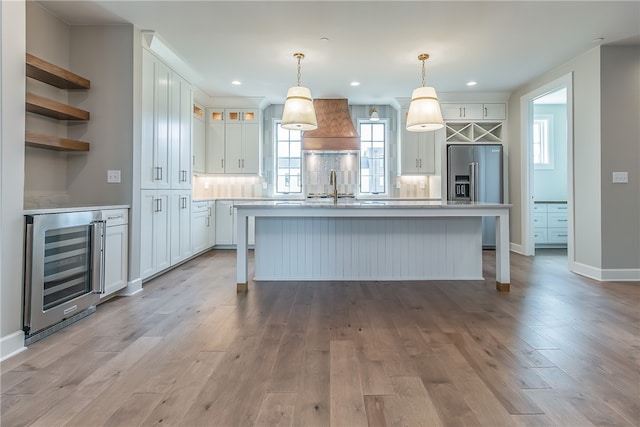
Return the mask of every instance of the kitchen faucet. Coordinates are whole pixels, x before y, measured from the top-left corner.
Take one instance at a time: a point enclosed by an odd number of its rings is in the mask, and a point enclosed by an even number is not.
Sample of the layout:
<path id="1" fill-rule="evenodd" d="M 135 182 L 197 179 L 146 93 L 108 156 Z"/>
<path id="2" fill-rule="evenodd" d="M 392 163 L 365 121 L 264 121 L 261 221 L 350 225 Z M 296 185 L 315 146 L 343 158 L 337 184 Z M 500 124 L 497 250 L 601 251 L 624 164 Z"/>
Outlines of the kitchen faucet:
<path id="1" fill-rule="evenodd" d="M 330 176 L 329 183 L 331 185 L 333 185 L 333 190 L 331 195 L 333 199 L 333 204 L 336 205 L 337 203 L 338 198 L 337 187 L 337 182 L 336 173 L 334 169 L 333 168 L 330 172 Z"/>

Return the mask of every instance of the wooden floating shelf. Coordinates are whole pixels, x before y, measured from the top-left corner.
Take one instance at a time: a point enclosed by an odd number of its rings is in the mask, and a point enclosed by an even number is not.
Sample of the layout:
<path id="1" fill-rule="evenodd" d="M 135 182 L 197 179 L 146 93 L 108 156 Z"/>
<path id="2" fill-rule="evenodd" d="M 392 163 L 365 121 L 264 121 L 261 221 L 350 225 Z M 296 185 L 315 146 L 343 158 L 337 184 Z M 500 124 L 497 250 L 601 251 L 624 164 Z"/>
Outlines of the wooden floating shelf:
<path id="1" fill-rule="evenodd" d="M 25 143 L 27 146 L 41 148 L 58 151 L 89 151 L 90 147 L 90 143 L 66 138 L 43 134 L 31 131 L 26 131 L 25 136 Z"/>
<path id="2" fill-rule="evenodd" d="M 50 117 L 61 120 L 89 120 L 90 116 L 89 112 L 69 105 L 57 102 L 41 96 L 30 93 L 26 93 L 26 111 Z"/>
<path id="3" fill-rule="evenodd" d="M 28 53 L 26 55 L 26 76 L 62 89 L 90 89 L 90 81 L 80 76 Z"/>

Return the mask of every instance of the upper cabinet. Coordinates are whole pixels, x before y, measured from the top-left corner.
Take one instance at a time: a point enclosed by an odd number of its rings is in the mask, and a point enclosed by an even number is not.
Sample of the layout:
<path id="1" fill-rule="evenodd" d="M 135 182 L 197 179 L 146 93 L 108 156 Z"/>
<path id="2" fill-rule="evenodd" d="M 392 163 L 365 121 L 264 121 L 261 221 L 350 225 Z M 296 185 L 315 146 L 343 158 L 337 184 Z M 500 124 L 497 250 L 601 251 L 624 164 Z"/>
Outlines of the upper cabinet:
<path id="1" fill-rule="evenodd" d="M 250 109 L 213 108 L 207 110 L 206 145 L 205 151 L 206 153 L 205 172 L 219 174 L 241 174 L 258 175 L 260 171 L 260 144 L 259 109 Z"/>
<path id="2" fill-rule="evenodd" d="M 205 112 L 204 107 L 194 102 L 193 107 L 192 138 L 192 148 L 193 152 L 192 171 L 194 173 L 205 173 L 205 140 L 206 136 Z"/>
<path id="3" fill-rule="evenodd" d="M 440 146 L 440 141 L 442 138 L 442 131 L 416 132 L 411 132 L 406 130 L 406 114 L 408 110 L 404 109 L 402 112 L 402 122 L 401 141 L 399 161 L 399 169 L 401 175 L 432 175 L 437 173 L 436 152 L 440 152 L 435 148 Z"/>
<path id="4" fill-rule="evenodd" d="M 90 81 L 83 77 L 27 53 L 26 58 L 26 76 L 40 81 L 52 86 L 63 89 L 90 89 Z M 26 93 L 26 102 L 25 111 L 59 120 L 72 121 L 86 121 L 90 119 L 90 112 L 31 93 Z M 25 142 L 27 146 L 42 148 L 60 151 L 89 151 L 89 143 L 58 136 L 45 134 L 27 130 L 25 134 Z"/>
<path id="5" fill-rule="evenodd" d="M 190 84 L 183 79 L 160 60 L 146 50 L 143 50 L 142 79 L 142 114 L 141 189 L 191 189 L 191 167 L 192 163 L 191 148 L 192 97 Z"/>
<path id="6" fill-rule="evenodd" d="M 446 134 L 445 139 L 447 143 L 503 143 L 504 122 L 506 119 L 506 103 L 442 103 L 441 107 L 445 124 L 445 130 Z"/>
<path id="7" fill-rule="evenodd" d="M 441 103 L 441 109 L 444 120 L 506 120 L 506 104 L 502 103 Z"/>

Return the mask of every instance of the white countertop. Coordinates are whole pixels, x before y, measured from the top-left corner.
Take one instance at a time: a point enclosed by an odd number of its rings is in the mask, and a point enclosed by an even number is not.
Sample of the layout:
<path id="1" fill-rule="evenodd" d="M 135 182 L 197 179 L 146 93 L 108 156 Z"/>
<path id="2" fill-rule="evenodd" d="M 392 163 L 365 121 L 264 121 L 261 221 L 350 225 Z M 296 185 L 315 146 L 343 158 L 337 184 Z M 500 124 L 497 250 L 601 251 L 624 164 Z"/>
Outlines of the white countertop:
<path id="1" fill-rule="evenodd" d="M 64 213 L 73 212 L 90 211 L 103 210 L 124 209 L 128 209 L 131 207 L 128 205 L 93 205 L 91 206 L 63 206 L 43 208 L 39 208 L 25 209 L 23 212 L 24 215 L 36 215 L 47 214 Z"/>
<path id="2" fill-rule="evenodd" d="M 294 201 L 290 200 L 272 201 L 248 201 L 238 203 L 238 207 L 250 209 L 255 208 L 307 208 L 330 209 L 345 209 L 356 208 L 360 209 L 383 208 L 396 209 L 400 208 L 433 209 L 449 209 L 453 208 L 457 209 L 464 208 L 476 209 L 481 208 L 507 208 L 511 206 L 510 204 L 489 203 L 479 202 L 467 202 L 423 200 L 340 200 L 334 205 L 332 199 L 322 199 L 322 201 L 314 201 L 302 200 Z"/>

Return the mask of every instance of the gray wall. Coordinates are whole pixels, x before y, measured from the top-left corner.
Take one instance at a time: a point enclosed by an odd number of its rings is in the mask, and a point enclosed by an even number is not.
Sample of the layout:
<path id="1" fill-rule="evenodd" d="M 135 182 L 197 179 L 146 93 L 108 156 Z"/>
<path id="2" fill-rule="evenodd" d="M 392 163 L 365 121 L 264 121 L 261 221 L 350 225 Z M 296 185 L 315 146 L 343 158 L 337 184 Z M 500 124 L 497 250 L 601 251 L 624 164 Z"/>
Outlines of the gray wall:
<path id="1" fill-rule="evenodd" d="M 640 268 L 640 73 L 640 47 L 607 46 L 602 48 L 601 59 L 601 92 L 602 108 L 601 145 L 602 233 L 602 267 L 609 269 Z M 628 171 L 629 184 L 612 184 L 612 172 Z"/>
<path id="2" fill-rule="evenodd" d="M 25 120 L 24 105 L 25 83 L 25 34 L 26 22 L 24 1 L 1 1 L 0 6 L 0 28 L 1 32 L 0 51 L 0 133 L 1 137 L 0 146 L 0 359 L 5 357 L 23 348 L 24 338 L 21 321 L 22 291 L 22 261 L 24 220 L 23 213 L 24 161 L 24 138 Z"/>
<path id="3" fill-rule="evenodd" d="M 133 134 L 133 48 L 134 28 L 130 25 L 121 26 L 71 26 L 71 70 L 91 80 L 91 90 L 71 92 L 70 100 L 71 104 L 90 111 L 91 119 L 85 126 L 73 126 L 68 130 L 71 138 L 86 141 L 92 145 L 88 154 L 68 156 L 67 175 L 67 190 L 71 201 L 78 204 L 131 204 L 133 162 L 132 158 Z M 106 174 L 108 169 L 121 170 L 121 183 L 107 183 Z"/>
<path id="4" fill-rule="evenodd" d="M 82 155 L 86 153 L 77 154 L 27 147 L 24 166 L 26 207 L 44 206 L 67 201 L 67 156 Z M 26 51 L 63 68 L 70 69 L 69 47 L 70 39 L 70 28 L 37 3 L 29 0 L 26 4 L 26 16 L 28 31 L 26 37 Z M 85 126 L 84 124 L 76 125 L 69 125 L 65 122 L 31 113 L 26 113 L 26 129 L 67 138 L 69 126 Z M 26 78 L 26 87 L 28 91 L 64 103 L 69 103 L 69 91 L 51 86 L 33 79 Z"/>
<path id="5" fill-rule="evenodd" d="M 637 240 L 639 225 L 638 207 L 640 195 L 638 189 L 638 109 L 639 101 L 637 48 L 597 47 L 528 83 L 512 93 L 509 104 L 509 173 L 509 190 L 512 204 L 510 230 L 512 243 L 522 244 L 522 188 L 525 180 L 522 174 L 521 160 L 523 155 L 520 102 L 522 96 L 567 74 L 573 75 L 573 144 L 574 260 L 569 260 L 578 270 L 597 273 L 609 269 L 640 269 L 640 253 Z M 612 193 L 611 170 L 629 171 L 630 184 L 618 185 Z M 631 119 L 618 115 L 622 108 L 627 106 Z"/>

